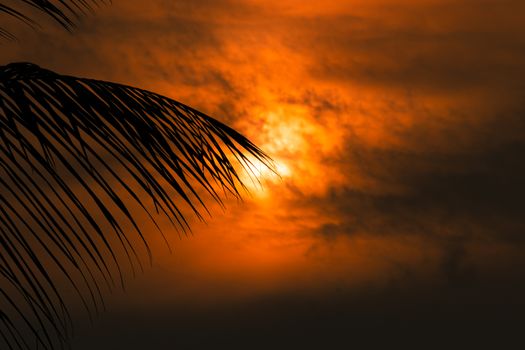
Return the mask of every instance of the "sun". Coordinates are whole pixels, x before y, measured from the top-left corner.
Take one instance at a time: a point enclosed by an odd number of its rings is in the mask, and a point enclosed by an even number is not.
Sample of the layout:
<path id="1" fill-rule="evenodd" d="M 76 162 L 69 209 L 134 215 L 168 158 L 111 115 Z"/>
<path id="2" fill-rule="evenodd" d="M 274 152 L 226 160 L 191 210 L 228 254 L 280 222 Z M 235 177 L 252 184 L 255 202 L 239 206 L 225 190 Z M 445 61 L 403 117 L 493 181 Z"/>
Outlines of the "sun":
<path id="1" fill-rule="evenodd" d="M 287 178 L 292 177 L 292 171 L 289 165 L 279 159 L 272 159 L 272 168 L 266 166 L 254 158 L 249 158 L 246 166 L 241 178 L 242 182 L 245 183 L 249 190 L 254 190 L 257 192 L 266 192 L 269 184 L 278 184 L 283 182 Z"/>
<path id="2" fill-rule="evenodd" d="M 283 162 L 277 162 L 275 165 L 276 171 L 279 176 L 283 178 L 290 177 L 292 176 L 292 172 L 290 167 L 285 163 Z"/>
<path id="3" fill-rule="evenodd" d="M 253 138 L 270 157 L 272 160 L 272 166 L 270 169 L 256 159 L 248 158 L 245 171 L 241 179 L 246 185 L 248 189 L 259 197 L 266 197 L 270 195 L 277 194 L 279 190 L 279 186 L 293 180 L 295 170 L 301 167 L 300 164 L 303 160 L 304 156 L 304 150 L 308 148 L 308 144 L 305 138 L 305 130 L 309 128 L 303 115 L 305 111 L 292 109 L 277 108 L 270 112 L 264 112 L 259 115 L 260 124 L 255 127 L 251 126 L 250 130 L 255 134 Z"/>

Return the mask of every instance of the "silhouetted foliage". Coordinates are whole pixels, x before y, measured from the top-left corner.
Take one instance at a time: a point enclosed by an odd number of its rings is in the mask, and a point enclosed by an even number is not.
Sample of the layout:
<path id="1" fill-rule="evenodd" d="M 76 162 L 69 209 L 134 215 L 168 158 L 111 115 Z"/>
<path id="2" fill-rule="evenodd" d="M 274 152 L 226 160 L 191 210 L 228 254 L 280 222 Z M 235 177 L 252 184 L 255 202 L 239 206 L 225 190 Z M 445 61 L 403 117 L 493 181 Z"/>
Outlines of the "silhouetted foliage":
<path id="1" fill-rule="evenodd" d="M 136 241 L 142 241 L 148 252 L 147 241 L 131 207 L 136 204 L 156 225 L 155 216 L 148 208 L 154 207 L 158 213 L 164 214 L 182 231 L 189 229 L 184 207 L 201 218 L 200 208 L 207 209 L 201 193 L 206 193 L 221 204 L 220 191 L 239 197 L 238 187 L 243 186 L 237 169 L 250 168 L 251 161 L 259 161 L 270 167 L 268 157 L 247 139 L 229 127 L 206 115 L 171 99 L 133 87 L 101 81 L 61 75 L 28 63 L 16 63 L 0 67 L 0 291 L 3 299 L 0 311 L 0 333 L 9 349 L 30 349 L 35 343 L 27 340 L 27 333 L 32 333 L 40 349 L 51 349 L 66 344 L 71 326 L 67 303 L 56 280 L 57 275 L 66 280 L 88 310 L 96 311 L 103 306 L 101 285 L 111 288 L 116 282 L 122 283 L 121 251 L 132 266 L 141 265 Z"/>
<path id="2" fill-rule="evenodd" d="M 35 9 L 51 18 L 69 31 L 74 25 L 74 19 L 77 19 L 87 11 L 92 11 L 94 6 L 98 6 L 101 4 L 112 2 L 109 0 L 11 0 L 7 2 L 5 1 L 0 2 L 0 12 L 12 17 L 32 27 L 37 26 L 37 21 L 29 13 L 31 9 Z M 7 29 L 0 27 L 0 37 L 10 38 L 14 38 L 13 34 Z"/>
<path id="3" fill-rule="evenodd" d="M 69 286 L 81 301 L 90 316 L 104 306 L 103 289 L 111 289 L 118 283 L 123 286 L 124 270 L 121 266 L 122 258 L 127 259 L 132 269 L 143 266 L 137 242 L 142 242 L 145 251 L 149 254 L 147 239 L 142 230 L 143 223 L 136 220 L 137 210 L 142 211 L 161 232 L 156 220 L 161 213 L 181 231 L 190 229 L 185 215 L 192 213 L 202 219 L 201 208 L 207 211 L 203 192 L 222 204 L 219 191 L 239 197 L 238 188 L 243 186 L 238 173 L 238 169 L 249 168 L 252 160 L 270 166 L 268 157 L 247 139 L 222 123 L 174 100 L 140 89 L 113 83 L 61 75 L 28 63 L 15 63 L 0 67 L 0 347 L 11 349 L 53 349 L 67 346 L 72 324 L 64 286 Z M 79 17 L 107 0 L 12 0 L 0 2 L 0 12 L 33 27 L 38 25 L 31 8 L 51 18 L 69 31 Z M 0 27 L 0 38 L 15 38 L 8 29 Z"/>

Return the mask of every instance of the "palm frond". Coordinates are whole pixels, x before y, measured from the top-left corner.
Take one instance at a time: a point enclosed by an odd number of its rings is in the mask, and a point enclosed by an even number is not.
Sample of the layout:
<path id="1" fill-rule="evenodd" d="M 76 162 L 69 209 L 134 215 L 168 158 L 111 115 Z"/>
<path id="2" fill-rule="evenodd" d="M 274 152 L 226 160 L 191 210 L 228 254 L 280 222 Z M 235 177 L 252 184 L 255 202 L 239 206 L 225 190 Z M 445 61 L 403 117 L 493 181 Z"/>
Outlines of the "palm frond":
<path id="1" fill-rule="evenodd" d="M 271 168 L 271 161 L 260 149 L 233 129 L 206 115 L 178 102 L 151 92 L 119 84 L 61 75 L 28 63 L 16 63 L 0 67 L 0 298 L 0 337 L 8 349 L 30 349 L 36 342 L 43 350 L 65 345 L 71 326 L 67 299 L 55 276 L 61 276 L 91 313 L 103 307 L 103 290 L 123 281 L 122 258 L 127 259 L 134 268 L 142 264 L 137 242 L 150 254 L 142 221 L 137 221 L 138 209 L 155 224 L 159 213 L 168 218 L 182 231 L 190 229 L 186 216 L 192 213 L 202 218 L 201 211 L 206 209 L 204 194 L 221 203 L 221 191 L 239 197 L 239 189 L 244 187 L 238 172 L 256 160 Z M 27 333 L 32 334 L 35 340 L 29 343 Z"/>
<path id="2" fill-rule="evenodd" d="M 30 8 L 35 9 L 52 19 L 66 29 L 70 31 L 75 24 L 74 19 L 77 19 L 88 11 L 92 11 L 94 6 L 99 6 L 102 4 L 111 2 L 111 0 L 10 0 L 9 4 L 4 1 L 0 2 L 0 12 L 12 17 L 28 25 L 33 27 L 37 25 L 37 21 L 29 13 Z M 0 27 L 0 37 L 9 38 L 13 38 L 13 34 L 9 30 Z"/>

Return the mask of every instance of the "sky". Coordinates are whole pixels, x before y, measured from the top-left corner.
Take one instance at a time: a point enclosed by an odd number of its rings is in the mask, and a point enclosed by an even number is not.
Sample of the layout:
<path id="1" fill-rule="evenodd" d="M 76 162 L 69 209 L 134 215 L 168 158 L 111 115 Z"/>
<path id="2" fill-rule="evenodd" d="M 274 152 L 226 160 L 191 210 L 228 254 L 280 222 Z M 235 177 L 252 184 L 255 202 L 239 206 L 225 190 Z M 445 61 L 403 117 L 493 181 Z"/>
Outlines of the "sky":
<path id="1" fill-rule="evenodd" d="M 297 348 L 313 345 L 335 348 L 336 344 L 380 343 L 413 345 L 460 344 L 494 341 L 498 344 L 515 339 L 523 322 L 525 282 L 525 201 L 525 162 L 525 2 L 518 0 L 327 0 L 323 1 L 201 0 L 116 0 L 82 19 L 72 35 L 50 22 L 39 31 L 17 27 L 18 42 L 0 43 L 0 64 L 27 60 L 61 73 L 118 82 L 160 93 L 198 109 L 238 129 L 272 157 L 280 177 L 258 167 L 261 184 L 247 182 L 250 194 L 244 194 L 242 202 L 229 198 L 225 210 L 211 204 L 212 215 L 204 223 L 192 219 L 192 235 L 185 236 L 173 230 L 167 232 L 172 253 L 157 234 L 148 234 L 154 257 L 152 266 L 127 280 L 125 292 L 116 290 L 106 296 L 107 308 L 91 326 L 79 310 L 74 349 L 159 349 L 207 346 Z"/>

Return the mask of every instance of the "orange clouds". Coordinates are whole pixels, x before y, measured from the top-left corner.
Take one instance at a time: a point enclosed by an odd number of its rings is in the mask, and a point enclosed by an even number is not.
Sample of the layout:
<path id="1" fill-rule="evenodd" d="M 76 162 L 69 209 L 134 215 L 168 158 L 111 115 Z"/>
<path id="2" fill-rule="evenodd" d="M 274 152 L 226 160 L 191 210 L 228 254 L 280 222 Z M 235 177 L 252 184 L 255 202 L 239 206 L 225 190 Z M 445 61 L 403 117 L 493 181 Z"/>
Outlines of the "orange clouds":
<path id="1" fill-rule="evenodd" d="M 508 175 L 490 172 L 498 165 L 497 155 L 507 147 L 507 137 L 495 134 L 492 124 L 502 115 L 508 116 L 498 124 L 519 141 L 524 134 L 519 118 L 519 76 L 523 76 L 519 30 L 512 24 L 518 20 L 500 3 L 490 2 L 473 10 L 470 2 L 361 1 L 357 2 L 333 1 L 321 5 L 294 1 L 274 3 L 255 1 L 227 1 L 195 4 L 174 3 L 172 13 L 156 5 L 141 14 L 133 4 L 117 4 L 142 20 L 135 22 L 119 17 L 128 32 L 122 36 L 104 21 L 98 21 L 100 30 L 109 30 L 109 36 L 123 40 L 97 44 L 98 54 L 113 65 L 127 52 L 123 67 L 111 79 L 130 82 L 174 97 L 233 124 L 275 158 L 277 166 L 285 170 L 281 179 L 263 174 L 263 191 L 251 185 L 254 195 L 243 213 L 219 222 L 215 217 L 208 226 L 195 232 L 204 242 L 208 236 L 212 245 L 187 244 L 187 263 L 165 260 L 169 266 L 195 265 L 194 275 L 211 276 L 237 276 L 237 282 L 253 284 L 250 291 L 285 288 L 306 279 L 316 265 L 320 275 L 331 276 L 333 283 L 352 284 L 363 276 L 373 276 L 383 284 L 402 270 L 438 271 L 447 258 L 447 236 L 462 236 L 467 226 L 478 232 L 483 225 L 497 238 L 502 227 L 481 221 L 479 216 L 500 200 L 496 193 L 485 187 L 498 186 L 497 178 Z M 505 13 L 510 22 L 504 26 L 488 20 L 493 12 Z M 232 256 L 228 255 L 228 247 L 239 240 L 246 240 Z M 232 232 L 231 238 L 211 236 L 217 229 Z M 497 212 L 501 221 L 517 220 L 503 211 Z M 311 249 L 325 262 L 317 266 Z M 277 247 L 265 245 L 266 240 L 280 242 Z M 270 283 L 264 276 L 274 276 L 279 282 Z M 324 237 L 335 237 L 327 247 Z M 291 271 L 281 279 L 279 271 Z M 361 272 L 349 273 L 358 265 Z M 471 258 L 481 268 L 479 259 Z"/>
<path id="2" fill-rule="evenodd" d="M 207 226 L 196 222 L 194 236 L 173 243 L 174 255 L 162 254 L 160 239 L 153 238 L 157 263 L 151 277 L 140 277 L 133 286 L 132 302 L 140 302 L 142 295 L 160 293 L 158 304 L 207 301 L 213 303 L 284 293 L 310 294 L 382 287 L 456 283 L 455 278 L 485 282 L 506 269 L 512 281 L 522 261 L 523 203 L 524 104 L 525 58 L 524 4 L 519 1 L 306 1 L 212 1 L 120 1 L 85 21 L 74 38 L 64 36 L 62 42 L 42 34 L 34 45 L 0 55 L 9 58 L 15 54 L 62 71 L 132 84 L 171 96 L 234 126 L 274 157 L 280 179 L 260 169 L 262 187 L 247 185 L 254 195 L 246 197 L 246 204 L 226 203 L 226 214 L 215 208 Z"/>

